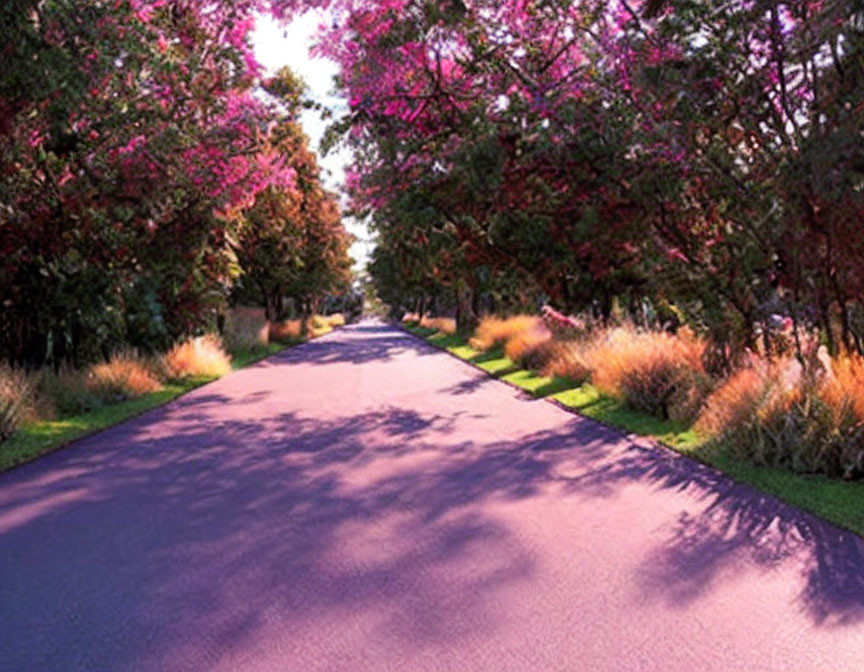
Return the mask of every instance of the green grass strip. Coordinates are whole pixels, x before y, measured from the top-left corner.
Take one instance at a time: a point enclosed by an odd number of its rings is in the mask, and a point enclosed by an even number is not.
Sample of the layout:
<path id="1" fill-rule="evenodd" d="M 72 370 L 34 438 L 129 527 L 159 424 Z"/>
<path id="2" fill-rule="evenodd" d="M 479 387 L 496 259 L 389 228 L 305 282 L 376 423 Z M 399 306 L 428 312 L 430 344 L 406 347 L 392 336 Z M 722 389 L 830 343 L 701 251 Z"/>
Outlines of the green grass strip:
<path id="1" fill-rule="evenodd" d="M 105 405 L 92 411 L 55 420 L 45 420 L 22 427 L 11 437 L 0 445 L 0 473 L 55 451 L 76 440 L 115 425 L 165 404 L 201 386 L 214 381 L 215 377 L 190 377 L 180 380 L 170 381 L 159 391 L 117 403 Z M 290 344 L 272 343 L 264 346 L 232 351 L 232 369 L 239 370 L 304 341 L 299 340 Z"/>
<path id="2" fill-rule="evenodd" d="M 649 437 L 670 448 L 721 471 L 736 481 L 750 485 L 798 508 L 816 515 L 840 527 L 864 537 L 864 481 L 839 481 L 822 476 L 797 474 L 783 469 L 755 465 L 734 456 L 729 449 L 713 446 L 693 429 L 631 409 L 623 402 L 605 396 L 590 384 L 579 385 L 565 379 L 544 377 L 520 367 L 504 356 L 500 349 L 484 352 L 474 350 L 458 337 L 410 329 L 418 336 L 492 375 L 537 397 L 548 397 L 559 404 L 584 416 L 637 435 Z"/>

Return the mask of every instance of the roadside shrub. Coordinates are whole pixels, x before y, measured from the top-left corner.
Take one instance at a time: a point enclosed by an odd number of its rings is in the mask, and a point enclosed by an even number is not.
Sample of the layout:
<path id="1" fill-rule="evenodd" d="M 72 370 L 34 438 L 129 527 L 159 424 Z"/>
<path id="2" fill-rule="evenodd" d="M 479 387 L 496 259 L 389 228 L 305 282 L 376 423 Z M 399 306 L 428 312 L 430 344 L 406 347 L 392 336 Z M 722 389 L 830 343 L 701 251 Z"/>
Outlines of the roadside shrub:
<path id="1" fill-rule="evenodd" d="M 425 328 L 434 329 L 446 334 L 451 335 L 456 333 L 456 320 L 452 318 L 440 317 L 434 317 L 424 316 L 420 321 L 419 326 Z"/>
<path id="2" fill-rule="evenodd" d="M 601 392 L 624 401 L 632 408 L 650 413 L 662 418 L 685 422 L 694 419 L 710 389 L 711 380 L 701 363 L 707 342 L 682 329 L 677 336 L 663 332 L 640 332 L 631 327 L 622 327 L 611 331 L 590 349 L 589 360 L 593 383 Z"/>
<path id="3" fill-rule="evenodd" d="M 577 341 L 560 341 L 554 340 L 545 346 L 548 352 L 545 364 L 540 371 L 542 375 L 550 377 L 560 377 L 567 378 L 578 384 L 582 384 L 590 379 L 591 371 L 589 360 L 586 354 L 591 344 Z"/>
<path id="4" fill-rule="evenodd" d="M 319 315 L 313 315 L 308 318 L 306 326 L 306 334 L 308 338 L 317 338 L 331 332 L 333 328 L 329 323 L 326 317 Z"/>
<path id="5" fill-rule="evenodd" d="M 695 425 L 698 431 L 713 435 L 725 435 L 744 428 L 747 423 L 754 420 L 758 409 L 762 404 L 771 384 L 771 378 L 777 374 L 769 369 L 767 364 L 757 368 L 753 367 L 740 369 L 734 373 L 708 397 Z"/>
<path id="6" fill-rule="evenodd" d="M 91 366 L 88 372 L 87 385 L 102 401 L 109 403 L 123 400 L 158 391 L 162 387 L 151 367 L 135 354 L 130 352 L 120 352 L 111 357 L 110 361 Z"/>
<path id="7" fill-rule="evenodd" d="M 303 329 L 302 320 L 288 320 L 276 323 L 270 323 L 269 328 L 269 341 L 285 344 L 291 344 L 303 340 Z"/>
<path id="8" fill-rule="evenodd" d="M 207 334 L 174 345 L 162 358 L 162 363 L 167 376 L 174 378 L 181 378 L 191 376 L 198 376 L 218 378 L 225 375 L 231 371 L 231 358 L 224 350 L 221 340 L 213 334 Z"/>
<path id="9" fill-rule="evenodd" d="M 822 473 L 835 477 L 852 478 L 864 475 L 864 360 L 857 356 L 844 356 L 829 362 L 826 368 L 809 361 L 806 371 L 796 359 L 788 356 L 772 362 L 762 361 L 750 368 L 738 371 L 709 397 L 696 428 L 711 435 L 734 454 L 757 464 L 778 466 L 805 473 Z"/>
<path id="10" fill-rule="evenodd" d="M 326 320 L 329 325 L 334 328 L 345 326 L 346 322 L 346 319 L 342 313 L 336 313 L 331 315 L 327 316 Z"/>
<path id="11" fill-rule="evenodd" d="M 4 364 L 0 364 L 0 442 L 5 441 L 23 424 L 34 419 L 36 415 L 34 394 L 35 390 L 33 379 L 20 369 L 14 369 Z"/>
<path id="12" fill-rule="evenodd" d="M 53 408 L 60 417 L 75 415 L 92 411 L 102 406 L 102 402 L 98 395 L 88 386 L 86 371 L 77 370 L 64 365 L 58 372 L 47 369 L 40 372 L 37 395 Z"/>
<path id="13" fill-rule="evenodd" d="M 408 312 L 403 315 L 402 320 L 401 320 L 403 324 L 410 325 L 414 325 L 419 324 L 420 320 L 419 314 Z"/>
<path id="14" fill-rule="evenodd" d="M 522 333 L 535 330 L 540 323 L 540 319 L 534 316 L 526 315 L 520 315 L 508 318 L 500 318 L 489 316 L 481 318 L 474 335 L 469 343 L 474 349 L 486 351 L 502 345 L 515 336 Z"/>
<path id="15" fill-rule="evenodd" d="M 225 341 L 229 350 L 246 349 L 253 349 L 260 346 L 266 346 L 269 342 L 269 325 L 262 308 L 237 307 L 230 310 L 226 316 L 225 331 Z"/>
<path id="16" fill-rule="evenodd" d="M 504 347 L 504 352 L 507 357 L 525 367 L 536 371 L 543 368 L 552 354 L 551 346 L 552 338 L 551 332 L 543 326 L 538 320 L 533 327 L 513 334 L 507 340 Z"/>

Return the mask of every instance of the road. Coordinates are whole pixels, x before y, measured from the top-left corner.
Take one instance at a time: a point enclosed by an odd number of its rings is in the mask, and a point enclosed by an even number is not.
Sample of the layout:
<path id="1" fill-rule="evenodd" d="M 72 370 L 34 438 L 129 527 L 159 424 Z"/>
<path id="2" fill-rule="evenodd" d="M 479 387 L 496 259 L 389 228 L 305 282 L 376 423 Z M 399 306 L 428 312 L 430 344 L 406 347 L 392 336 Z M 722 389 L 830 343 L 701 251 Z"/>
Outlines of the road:
<path id="1" fill-rule="evenodd" d="M 154 411 L 0 477 L 0 669 L 4 672 L 351 671 L 801 671 L 864 670 L 864 541 L 667 451 L 563 411 L 550 402 L 534 400 L 391 326 L 366 321 L 296 348 L 215 382 Z"/>

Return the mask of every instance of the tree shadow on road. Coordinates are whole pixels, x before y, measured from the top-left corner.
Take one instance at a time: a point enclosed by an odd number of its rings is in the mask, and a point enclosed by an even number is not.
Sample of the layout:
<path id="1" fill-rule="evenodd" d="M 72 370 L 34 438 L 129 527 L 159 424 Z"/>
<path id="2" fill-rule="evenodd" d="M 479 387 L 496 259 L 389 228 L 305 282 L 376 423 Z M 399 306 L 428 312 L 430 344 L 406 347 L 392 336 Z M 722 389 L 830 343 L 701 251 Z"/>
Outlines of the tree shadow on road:
<path id="1" fill-rule="evenodd" d="M 700 502 L 697 511 L 683 511 L 670 527 L 655 552 L 645 562 L 640 584 L 647 593 L 660 596 L 674 604 L 686 604 L 708 593 L 725 577 L 745 563 L 768 569 L 785 562 L 802 563 L 802 584 L 799 597 L 801 607 L 814 623 L 827 626 L 855 623 L 864 620 L 864 540 L 748 486 L 736 482 L 708 466 L 647 444 L 632 444 L 619 458 L 588 471 L 571 482 L 572 489 L 601 496 L 611 494 L 627 483 L 647 483 L 656 488 L 686 491 Z"/>
<path id="2" fill-rule="evenodd" d="M 687 492 L 691 503 L 661 536 L 638 578 L 642 590 L 682 606 L 705 595 L 725 577 L 724 571 L 743 562 L 763 567 L 804 560 L 800 597 L 802 607 L 816 625 L 859 622 L 864 614 L 862 540 L 668 451 L 628 441 L 622 433 L 577 417 L 552 430 L 481 443 L 458 440 L 462 414 L 426 415 L 409 408 L 390 407 L 325 422 L 288 413 L 257 421 L 222 420 L 211 409 L 230 400 L 211 394 L 180 401 L 171 413 L 188 419 L 160 430 L 152 417 L 139 419 L 0 478 L 0 597 L 5 608 L 0 637 L 10 644 L 0 656 L 0 669 L 77 669 L 69 660 L 110 661 L 117 671 L 193 668 L 202 647 L 217 659 L 251 642 L 275 623 L 287 623 L 296 637 L 353 613 L 375 624 L 369 644 L 395 642 L 421 650 L 496 631 L 503 616 L 494 606 L 496 594 L 533 576 L 535 557 L 491 512 L 489 505 L 558 492 L 573 496 L 574 515 L 580 515 L 577 498 L 610 499 L 632 484 Z"/>

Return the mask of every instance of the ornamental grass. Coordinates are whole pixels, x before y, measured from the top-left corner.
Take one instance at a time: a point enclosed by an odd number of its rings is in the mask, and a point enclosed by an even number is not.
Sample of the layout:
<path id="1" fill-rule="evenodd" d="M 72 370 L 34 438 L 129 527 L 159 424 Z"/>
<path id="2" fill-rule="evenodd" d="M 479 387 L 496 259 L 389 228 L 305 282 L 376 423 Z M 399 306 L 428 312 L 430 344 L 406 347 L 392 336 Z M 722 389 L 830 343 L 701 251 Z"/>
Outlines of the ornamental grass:
<path id="1" fill-rule="evenodd" d="M 208 334 L 181 342 L 172 347 L 162 358 L 162 362 L 166 375 L 170 378 L 181 378 L 193 376 L 210 377 L 214 378 L 223 376 L 231 371 L 231 358 L 224 349 L 221 339 L 217 335 Z"/>
<path id="2" fill-rule="evenodd" d="M 303 324 L 301 320 L 287 320 L 280 322 L 270 323 L 269 328 L 269 341 L 284 344 L 291 344 L 303 339 Z"/>
<path id="3" fill-rule="evenodd" d="M 804 473 L 822 473 L 832 477 L 855 478 L 864 476 L 864 361 L 859 355 L 844 355 L 821 365 L 816 361 L 807 361 L 807 369 L 794 357 L 757 361 L 749 367 L 737 371 L 709 397 L 696 425 L 697 429 L 713 437 L 716 443 L 724 445 L 737 456 L 757 464 L 781 467 Z"/>
<path id="4" fill-rule="evenodd" d="M 131 351 L 121 351 L 113 355 L 109 361 L 93 365 L 88 369 L 87 380 L 87 387 L 104 402 L 114 402 L 136 397 L 161 390 L 162 386 L 158 379 L 153 366 Z"/>
<path id="5" fill-rule="evenodd" d="M 474 349 L 486 351 L 499 346 L 503 346 L 511 339 L 520 334 L 536 330 L 541 323 L 540 318 L 529 315 L 518 315 L 507 318 L 499 318 L 492 316 L 484 316 L 480 321 L 473 337 L 469 343 Z"/>
<path id="6" fill-rule="evenodd" d="M 36 390 L 34 379 L 23 370 L 11 367 L 5 364 L 0 364 L 0 442 L 4 441 L 10 436 L 22 425 L 34 419 L 37 415 L 35 394 Z"/>
<path id="7" fill-rule="evenodd" d="M 601 392 L 625 402 L 633 409 L 650 413 L 664 419 L 686 422 L 695 418 L 711 387 L 711 379 L 705 370 L 702 359 L 708 343 L 684 328 L 675 335 L 658 331 L 639 331 L 632 327 L 620 327 L 612 330 L 597 340 L 587 353 L 592 382 Z"/>
<path id="8" fill-rule="evenodd" d="M 418 325 L 423 328 L 434 329 L 437 331 L 450 335 L 455 334 L 457 329 L 456 320 L 452 318 L 444 317 L 437 317 L 423 316 Z"/>

